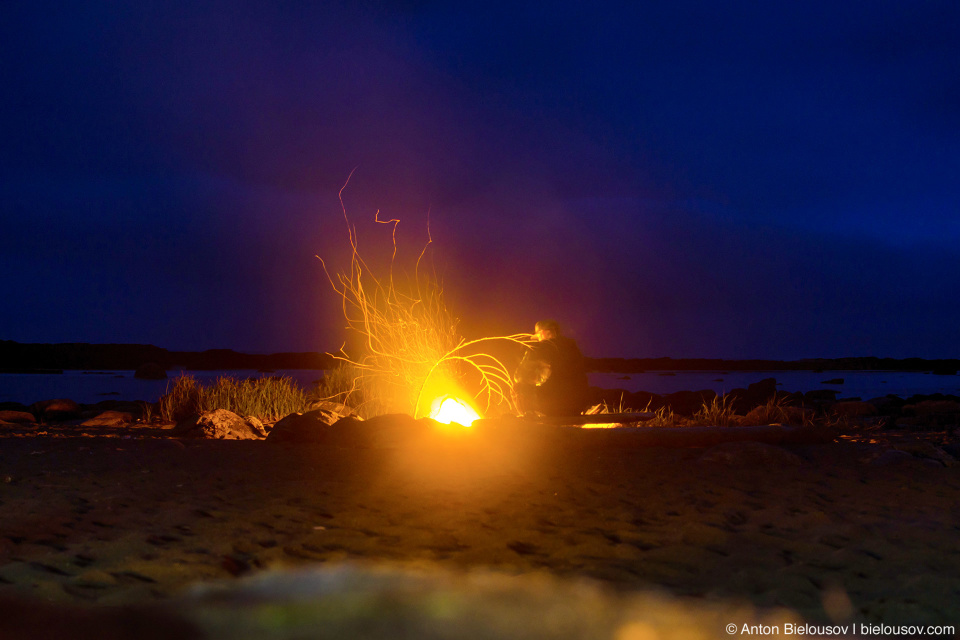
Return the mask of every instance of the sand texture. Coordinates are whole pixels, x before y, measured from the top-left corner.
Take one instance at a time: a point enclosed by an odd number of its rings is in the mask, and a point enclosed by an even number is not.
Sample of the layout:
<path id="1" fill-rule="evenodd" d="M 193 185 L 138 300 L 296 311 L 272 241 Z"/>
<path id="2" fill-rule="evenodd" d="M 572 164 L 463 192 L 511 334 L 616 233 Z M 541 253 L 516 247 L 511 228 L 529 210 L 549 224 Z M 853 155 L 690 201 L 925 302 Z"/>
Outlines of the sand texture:
<path id="1" fill-rule="evenodd" d="M 856 620 L 903 624 L 956 624 L 960 619 L 960 467 L 935 459 L 939 449 L 918 434 L 884 444 L 845 441 L 808 445 L 736 443 L 705 447 L 623 447 L 604 437 L 545 429 L 423 430 L 413 437 L 350 446 L 170 438 L 164 428 L 84 430 L 93 437 L 74 436 L 66 426 L 59 432 L 9 431 L 0 441 L 0 597 L 60 605 L 64 616 L 130 609 L 104 609 L 101 605 L 147 606 L 135 619 L 147 620 L 168 603 L 197 598 L 197 583 L 237 584 L 290 569 L 338 569 L 344 561 L 360 567 L 428 567 L 433 586 L 451 580 L 467 591 L 474 572 L 543 577 L 560 600 L 579 601 L 570 591 L 586 577 L 621 611 L 635 606 L 636 593 L 658 593 L 704 613 L 705 637 L 725 637 L 717 610 L 789 611 L 796 619 L 823 624 Z M 546 634 L 541 637 L 622 637 L 626 618 L 614 616 L 579 635 Z M 215 638 L 230 617 L 195 614 L 190 623 Z M 190 618 L 181 611 L 170 624 Z"/>

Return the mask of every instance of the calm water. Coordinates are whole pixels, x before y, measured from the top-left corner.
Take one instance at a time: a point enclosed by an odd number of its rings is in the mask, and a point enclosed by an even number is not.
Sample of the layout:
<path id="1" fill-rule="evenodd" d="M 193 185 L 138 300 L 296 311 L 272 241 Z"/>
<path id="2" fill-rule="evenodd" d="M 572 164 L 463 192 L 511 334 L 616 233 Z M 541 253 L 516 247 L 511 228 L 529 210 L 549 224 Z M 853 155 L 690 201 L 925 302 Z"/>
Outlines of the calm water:
<path id="1" fill-rule="evenodd" d="M 66 371 L 62 374 L 0 374 L 0 401 L 14 401 L 29 405 L 36 401 L 55 398 L 68 398 L 80 403 L 91 404 L 104 400 L 112 399 L 156 402 L 166 390 L 171 381 L 183 372 L 201 381 L 210 382 L 221 376 L 230 376 L 242 379 L 251 377 L 284 376 L 294 378 L 303 388 L 312 388 L 325 372 L 321 370 L 280 370 L 269 373 L 262 373 L 252 370 L 189 371 L 168 370 L 169 380 L 147 380 L 135 379 L 133 370 L 88 372 L 76 371 Z"/>
<path id="2" fill-rule="evenodd" d="M 640 390 L 661 394 L 685 390 L 711 389 L 720 394 L 771 377 L 776 378 L 782 390 L 804 392 L 817 389 L 832 389 L 838 391 L 838 397 L 860 397 L 864 399 L 893 394 L 906 398 L 913 395 L 939 393 L 960 395 L 960 376 L 943 376 L 920 372 L 832 371 L 817 373 L 805 371 L 751 372 L 723 372 L 697 371 L 655 372 L 628 375 L 600 373 L 590 374 L 590 385 L 607 388 L 620 388 L 631 392 Z M 13 401 L 30 404 L 36 401 L 55 398 L 69 398 L 81 403 L 94 403 L 108 399 L 157 401 L 171 380 L 179 375 L 181 371 L 169 371 L 170 380 L 141 380 L 134 378 L 134 371 L 108 371 L 96 372 L 66 371 L 62 374 L 0 374 L 0 401 Z M 312 388 L 323 375 L 323 370 L 280 370 L 270 373 L 260 373 L 254 370 L 224 370 L 204 372 L 185 372 L 202 381 L 212 381 L 226 375 L 241 378 L 284 375 L 293 378 L 305 388 Z M 823 384 L 829 379 L 844 378 L 844 384 Z"/>

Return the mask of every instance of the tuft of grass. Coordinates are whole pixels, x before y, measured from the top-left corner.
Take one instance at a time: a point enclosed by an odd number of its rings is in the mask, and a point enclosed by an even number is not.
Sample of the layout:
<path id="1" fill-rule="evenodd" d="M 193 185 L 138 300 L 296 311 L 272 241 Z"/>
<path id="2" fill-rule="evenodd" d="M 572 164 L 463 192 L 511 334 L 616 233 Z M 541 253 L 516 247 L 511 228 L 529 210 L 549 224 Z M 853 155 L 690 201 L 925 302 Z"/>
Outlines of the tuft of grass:
<path id="1" fill-rule="evenodd" d="M 141 410 L 141 422 L 145 424 L 149 424 L 153 422 L 156 416 L 155 413 L 155 405 L 152 403 L 144 402 L 140 402 Z"/>
<path id="2" fill-rule="evenodd" d="M 624 394 L 622 394 L 616 406 L 611 406 L 604 400 L 590 407 L 582 412 L 582 415 L 597 415 L 606 414 L 627 413 L 631 413 L 635 411 L 633 408 L 629 407 L 624 404 Z"/>
<path id="3" fill-rule="evenodd" d="M 273 377 L 242 379 L 222 376 L 209 386 L 204 386 L 191 376 L 182 375 L 173 381 L 172 387 L 168 384 L 167 392 L 160 400 L 160 415 L 165 420 L 177 422 L 194 414 L 219 409 L 225 409 L 242 416 L 254 416 L 263 421 L 274 421 L 292 413 L 302 412 L 309 404 L 309 397 L 290 377 Z"/>
<path id="4" fill-rule="evenodd" d="M 763 425 L 804 423 L 807 414 L 799 408 L 792 406 L 786 397 L 771 397 L 765 405 L 760 405 L 748 412 L 743 421 L 744 425 Z"/>
<path id="5" fill-rule="evenodd" d="M 644 426 L 657 427 L 674 427 L 683 426 L 683 420 L 676 415 L 670 407 L 662 406 L 653 412 L 655 416 L 650 420 L 644 423 Z"/>
<path id="6" fill-rule="evenodd" d="M 367 418 L 388 412 L 389 408 L 381 399 L 374 395 L 370 395 L 370 390 L 361 385 L 362 374 L 352 363 L 341 361 L 338 366 L 331 370 L 327 371 L 317 390 L 317 394 L 320 400 L 333 402 L 344 405 L 358 411 L 361 417 Z"/>
<path id="7" fill-rule="evenodd" d="M 734 426 L 740 423 L 739 415 L 737 416 L 731 404 L 731 399 L 726 395 L 718 397 L 716 395 L 709 403 L 704 401 L 700 409 L 694 414 L 693 419 L 695 424 L 701 426 Z"/>
<path id="8" fill-rule="evenodd" d="M 512 407 L 512 377 L 503 363 L 486 349 L 496 345 L 528 347 L 534 339 L 529 333 L 467 340 L 459 334 L 456 320 L 446 306 L 441 285 L 433 270 L 424 266 L 432 240 L 427 226 L 428 241 L 408 270 L 402 270 L 397 263 L 396 228 L 400 220 L 382 220 L 375 216 L 375 222 L 392 226 L 393 249 L 387 275 L 379 276 L 360 255 L 355 227 L 351 225 L 342 198 L 341 188 L 341 205 L 347 225 L 351 254 L 349 267 L 333 276 L 319 255 L 330 285 L 339 297 L 348 332 L 359 341 L 354 353 L 331 354 L 342 363 L 329 388 L 365 417 L 385 412 L 401 412 L 420 417 L 429 413 L 432 399 L 449 393 L 472 398 L 488 412 L 494 407 Z"/>
<path id="9" fill-rule="evenodd" d="M 178 422 L 188 417 L 203 412 L 202 389 L 193 376 L 181 375 L 172 381 L 172 383 L 168 382 L 166 392 L 159 400 L 161 418 L 166 421 Z"/>

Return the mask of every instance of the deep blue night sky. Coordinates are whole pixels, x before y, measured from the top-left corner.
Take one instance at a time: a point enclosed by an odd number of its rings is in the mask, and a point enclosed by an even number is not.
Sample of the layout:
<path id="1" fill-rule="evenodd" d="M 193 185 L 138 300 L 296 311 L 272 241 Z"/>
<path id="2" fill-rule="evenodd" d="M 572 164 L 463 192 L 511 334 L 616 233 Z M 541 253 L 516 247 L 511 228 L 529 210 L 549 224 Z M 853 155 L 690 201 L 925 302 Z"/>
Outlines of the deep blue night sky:
<path id="1" fill-rule="evenodd" d="M 29 342 L 137 342 L 177 349 L 232 348 L 248 352 L 336 350 L 344 338 L 337 305 L 314 255 L 342 259 L 347 234 L 336 193 L 355 167 L 344 201 L 371 252 L 386 229 L 373 223 L 374 212 L 400 219 L 401 256 L 415 254 L 426 238 L 427 216 L 451 305 L 466 333 L 528 331 L 539 317 L 556 317 L 592 356 L 772 358 L 878 356 L 960 357 L 960 4 L 956 2 L 770 2 L 546 3 L 517 9 L 512 3 L 308 2 L 8 2 L 0 3 L 0 279 L 4 300 L 0 338 Z"/>

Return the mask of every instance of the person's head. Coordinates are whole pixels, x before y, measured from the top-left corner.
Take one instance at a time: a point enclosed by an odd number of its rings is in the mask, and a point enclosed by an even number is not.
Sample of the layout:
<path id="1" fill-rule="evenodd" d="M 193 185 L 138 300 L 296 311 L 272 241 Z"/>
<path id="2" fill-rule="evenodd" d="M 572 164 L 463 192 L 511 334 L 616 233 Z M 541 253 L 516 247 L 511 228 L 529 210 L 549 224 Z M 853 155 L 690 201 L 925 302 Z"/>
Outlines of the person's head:
<path id="1" fill-rule="evenodd" d="M 556 338 L 561 336 L 560 326 L 555 320 L 541 320 L 536 323 L 535 328 L 535 334 L 538 341 L 548 340 L 552 338 Z"/>

